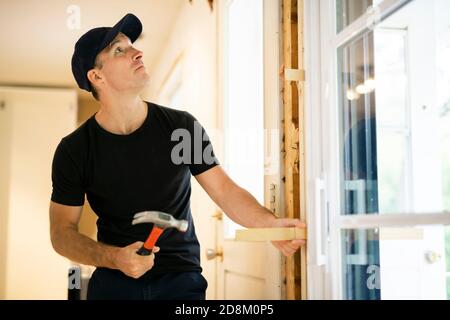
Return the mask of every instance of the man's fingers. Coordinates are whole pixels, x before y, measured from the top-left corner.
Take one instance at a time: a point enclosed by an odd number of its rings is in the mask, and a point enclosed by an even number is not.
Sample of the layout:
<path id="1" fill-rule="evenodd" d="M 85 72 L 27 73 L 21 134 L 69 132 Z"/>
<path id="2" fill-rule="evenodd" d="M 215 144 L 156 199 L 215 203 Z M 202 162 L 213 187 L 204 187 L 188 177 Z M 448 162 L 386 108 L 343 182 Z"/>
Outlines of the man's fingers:
<path id="1" fill-rule="evenodd" d="M 307 243 L 306 242 L 305 240 L 294 240 L 285 245 L 288 247 L 288 248 L 293 250 L 296 251 L 303 245 Z"/>
<path id="2" fill-rule="evenodd" d="M 144 243 L 145 242 L 138 241 L 134 243 L 130 246 L 133 248 L 137 248 L 138 249 L 142 247 Z"/>
<path id="3" fill-rule="evenodd" d="M 140 241 L 138 241 L 130 245 L 133 248 L 141 248 L 144 244 L 144 242 Z M 153 251 L 156 252 L 160 251 L 160 247 L 156 246 L 154 246 Z"/>
<path id="4" fill-rule="evenodd" d="M 300 246 L 286 245 L 285 248 L 289 253 L 293 253 L 297 251 L 299 247 Z"/>
<path id="5" fill-rule="evenodd" d="M 273 241 L 274 245 L 276 246 L 278 250 L 280 250 L 282 254 L 286 256 L 290 256 L 290 253 L 287 248 L 286 245 L 288 241 Z"/>
<path id="6" fill-rule="evenodd" d="M 292 256 L 300 247 L 302 245 L 306 244 L 305 240 L 296 239 L 298 240 L 277 241 L 272 241 L 273 245 L 282 252 L 282 254 L 288 257 Z"/>
<path id="7" fill-rule="evenodd" d="M 306 224 L 298 219 L 283 219 L 283 225 L 286 227 L 291 227 L 306 228 Z"/>
<path id="8" fill-rule="evenodd" d="M 306 240 L 302 240 L 298 239 L 296 240 L 292 240 L 291 244 L 298 247 L 299 246 L 305 245 L 306 244 Z"/>
<path id="9" fill-rule="evenodd" d="M 296 226 L 300 228 L 306 228 L 307 227 L 306 223 L 303 222 L 299 220 L 299 221 Z"/>
<path id="10" fill-rule="evenodd" d="M 291 219 L 293 227 L 294 226 L 300 228 L 306 228 L 306 224 L 300 220 L 298 219 Z"/>
<path id="11" fill-rule="evenodd" d="M 285 227 L 296 227 L 300 221 L 301 220 L 295 219 L 282 219 L 284 220 L 283 223 Z"/>
<path id="12" fill-rule="evenodd" d="M 279 249 L 280 249 L 289 241 L 272 241 L 273 244 Z"/>
<path id="13" fill-rule="evenodd" d="M 286 249 L 290 251 L 294 251 L 298 250 L 299 246 L 296 246 L 289 244 L 285 246 Z"/>
<path id="14" fill-rule="evenodd" d="M 281 241 L 275 244 L 274 242 L 274 245 L 286 256 L 291 256 L 299 249 L 301 245 L 305 244 L 307 242 L 304 240 L 294 240 L 290 241 Z"/>
<path id="15" fill-rule="evenodd" d="M 283 254 L 288 257 L 292 256 L 295 252 L 296 250 L 285 247 L 284 247 L 282 251 Z"/>

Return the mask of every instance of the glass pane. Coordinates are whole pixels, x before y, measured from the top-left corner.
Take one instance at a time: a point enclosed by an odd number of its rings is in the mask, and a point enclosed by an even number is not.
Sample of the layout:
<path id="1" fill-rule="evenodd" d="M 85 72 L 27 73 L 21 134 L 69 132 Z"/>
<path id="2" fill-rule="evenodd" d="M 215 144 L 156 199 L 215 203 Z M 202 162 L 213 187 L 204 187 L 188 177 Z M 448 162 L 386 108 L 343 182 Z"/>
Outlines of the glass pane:
<path id="1" fill-rule="evenodd" d="M 380 291 L 380 280 L 378 276 L 372 285 L 367 285 L 371 280 L 372 272 L 379 272 L 380 265 L 379 244 L 378 232 L 371 230 L 344 230 L 342 234 L 343 248 L 342 262 L 343 278 L 343 286 L 344 290 L 343 297 L 347 300 L 379 300 L 381 296 Z"/>
<path id="2" fill-rule="evenodd" d="M 365 13 L 371 6 L 379 4 L 383 0 L 337 0 L 336 3 L 337 33 L 341 32 L 344 28 L 348 26 L 357 19 Z"/>
<path id="3" fill-rule="evenodd" d="M 379 150 L 378 156 L 379 172 L 379 211 L 384 213 L 389 212 L 407 212 L 408 204 L 410 203 L 409 199 L 407 178 L 406 165 L 406 145 L 407 141 L 402 133 L 394 132 L 390 132 L 386 130 L 385 132 L 380 132 L 378 136 L 379 140 L 383 142 L 383 146 Z"/>
<path id="4" fill-rule="evenodd" d="M 448 299 L 450 295 L 449 280 L 450 275 L 446 270 L 450 262 L 450 238 L 445 236 L 450 232 L 450 227 L 436 226 L 428 226 L 412 228 L 387 228 L 363 230 L 342 230 L 343 253 L 342 258 L 343 284 L 343 295 L 345 299 L 356 300 L 425 299 Z"/>
<path id="5" fill-rule="evenodd" d="M 450 211 L 450 58 L 450 29 L 447 24 L 450 19 L 450 1 L 440 0 L 415 0 L 386 19 L 374 29 L 352 40 L 338 49 L 338 91 L 341 151 L 341 213 L 346 215 L 357 214 L 376 214 Z"/>
<path id="6" fill-rule="evenodd" d="M 339 66 L 339 78 L 338 82 L 340 95 L 340 119 L 342 151 L 342 196 L 343 211 L 347 214 L 366 213 L 378 213 L 377 157 L 375 91 L 373 86 L 375 79 L 373 48 L 373 33 L 369 33 L 338 50 Z"/>

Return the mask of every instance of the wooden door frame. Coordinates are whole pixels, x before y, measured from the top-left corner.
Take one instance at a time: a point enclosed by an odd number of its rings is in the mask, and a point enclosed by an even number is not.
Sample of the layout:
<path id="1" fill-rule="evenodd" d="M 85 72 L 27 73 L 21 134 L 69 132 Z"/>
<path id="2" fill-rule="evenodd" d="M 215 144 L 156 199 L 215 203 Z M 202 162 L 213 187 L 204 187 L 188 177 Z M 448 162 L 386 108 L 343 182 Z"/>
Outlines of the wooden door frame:
<path id="1" fill-rule="evenodd" d="M 284 169 L 285 211 L 284 218 L 298 218 L 306 223 L 307 219 L 306 210 L 306 175 L 304 101 L 305 80 L 304 51 L 304 0 L 283 0 L 282 4 L 283 20 L 282 18 L 284 68 L 282 72 L 284 82 L 283 95 L 284 125 Z M 285 298 L 289 300 L 307 299 L 306 250 L 306 245 L 292 257 L 283 259 L 283 275 L 285 286 Z"/>

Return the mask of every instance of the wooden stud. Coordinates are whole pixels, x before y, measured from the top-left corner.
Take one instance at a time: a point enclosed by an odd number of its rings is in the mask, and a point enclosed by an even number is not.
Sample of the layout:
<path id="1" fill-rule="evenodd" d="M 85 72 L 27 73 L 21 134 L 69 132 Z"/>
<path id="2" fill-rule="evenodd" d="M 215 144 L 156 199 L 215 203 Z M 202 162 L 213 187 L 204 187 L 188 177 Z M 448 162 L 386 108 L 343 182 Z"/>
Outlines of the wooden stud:
<path id="1" fill-rule="evenodd" d="M 304 81 L 298 81 L 298 91 L 299 103 L 298 107 L 299 113 L 299 130 L 298 134 L 299 144 L 299 180 L 300 202 L 300 219 L 307 224 L 306 205 L 306 185 L 307 187 L 306 178 L 306 167 L 305 144 L 305 121 L 304 110 L 305 106 L 304 104 L 305 100 L 304 93 Z M 298 28 L 298 69 L 304 70 L 305 66 L 304 59 L 304 0 L 298 0 L 297 10 Z M 307 277 L 306 272 L 307 268 L 306 259 L 306 247 L 302 247 L 300 251 L 300 260 L 299 271 L 301 290 L 301 300 L 307 300 Z"/>
<path id="2" fill-rule="evenodd" d="M 284 177 L 285 185 L 285 217 L 290 218 L 300 218 L 300 208 L 299 204 L 300 200 L 299 183 L 299 148 L 297 136 L 298 132 L 298 120 L 299 116 L 298 107 L 299 96 L 297 83 L 290 81 L 285 78 L 283 92 L 284 114 L 284 155 L 285 173 Z M 283 0 L 283 34 L 284 66 L 285 70 L 289 70 L 298 69 L 298 47 L 297 0 Z M 293 257 L 288 257 L 284 259 L 285 264 L 284 277 L 286 285 L 284 298 L 291 300 L 299 299 L 301 290 L 300 285 L 300 277 L 296 271 L 300 266 L 300 254 L 296 253 Z"/>
<path id="3" fill-rule="evenodd" d="M 284 68 L 283 72 L 284 78 L 283 98 L 284 108 L 284 142 L 285 186 L 286 218 L 298 218 L 306 223 L 306 173 L 304 107 L 304 83 L 305 79 L 304 62 L 304 0 L 283 0 L 283 30 Z M 300 252 L 296 253 L 293 258 L 286 258 L 284 275 L 286 282 L 286 299 L 307 299 L 306 252 L 306 247 L 302 247 Z"/>

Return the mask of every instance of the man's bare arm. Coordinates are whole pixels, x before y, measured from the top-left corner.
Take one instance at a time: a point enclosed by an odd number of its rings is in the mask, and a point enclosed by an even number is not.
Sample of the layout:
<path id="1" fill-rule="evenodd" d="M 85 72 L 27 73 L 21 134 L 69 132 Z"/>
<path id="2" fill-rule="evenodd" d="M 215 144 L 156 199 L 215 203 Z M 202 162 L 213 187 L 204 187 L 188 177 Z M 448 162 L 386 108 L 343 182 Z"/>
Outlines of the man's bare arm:
<path id="1" fill-rule="evenodd" d="M 50 204 L 50 232 L 52 245 L 56 252 L 65 257 L 71 260 L 82 264 L 121 270 L 130 277 L 137 278 L 153 267 L 153 263 L 154 255 L 148 256 L 140 256 L 135 253 L 142 246 L 142 242 L 137 242 L 124 248 L 115 247 L 95 241 L 86 236 L 79 233 L 78 228 L 78 224 L 81 216 L 82 206 L 68 206 L 59 204 L 52 201 Z M 155 253 L 160 249 L 155 247 Z"/>
<path id="2" fill-rule="evenodd" d="M 114 261 L 114 257 L 117 253 L 117 248 L 99 243 L 78 232 L 78 224 L 81 216 L 82 206 L 67 206 L 56 203 L 52 201 L 50 204 L 50 231 L 52 244 L 55 251 L 73 261 L 88 265 L 99 267 L 115 268 Z"/>
<path id="3" fill-rule="evenodd" d="M 225 172 L 219 165 L 195 177 L 199 183 L 217 205 L 235 222 L 245 227 L 270 227 L 275 223 L 276 217 L 267 209 L 258 203 L 258 201 L 247 191 L 236 184 Z"/>
<path id="4" fill-rule="evenodd" d="M 235 222 L 245 227 L 253 227 L 257 228 L 272 227 L 299 227 L 306 228 L 306 225 L 297 219 L 278 219 L 267 209 L 258 203 L 258 202 L 249 192 L 242 188 L 232 181 L 221 167 L 218 165 L 195 177 L 198 182 L 216 204 Z M 294 240 L 290 241 L 272 241 L 273 245 L 281 251 L 286 256 L 290 256 L 294 254 L 300 246 L 306 243 L 304 240 Z"/>

